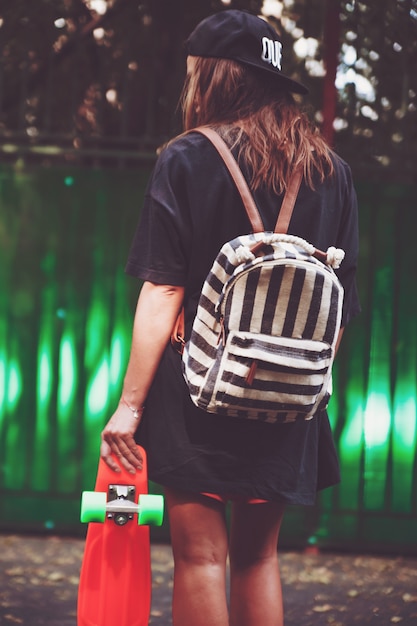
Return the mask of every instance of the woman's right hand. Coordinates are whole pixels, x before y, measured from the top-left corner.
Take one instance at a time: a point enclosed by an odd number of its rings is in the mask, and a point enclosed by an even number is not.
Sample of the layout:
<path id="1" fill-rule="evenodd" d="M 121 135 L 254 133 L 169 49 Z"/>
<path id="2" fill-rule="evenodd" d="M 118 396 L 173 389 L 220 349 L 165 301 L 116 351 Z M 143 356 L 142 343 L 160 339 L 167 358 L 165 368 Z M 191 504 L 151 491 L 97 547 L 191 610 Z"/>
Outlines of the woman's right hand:
<path id="1" fill-rule="evenodd" d="M 140 423 L 141 415 L 137 419 L 133 414 L 130 408 L 121 402 L 102 432 L 101 438 L 102 440 L 100 452 L 100 456 L 111 469 L 116 472 L 120 472 L 120 468 L 114 457 L 117 457 L 119 463 L 130 473 L 134 474 L 143 468 L 143 458 L 134 439 L 135 433 Z"/>

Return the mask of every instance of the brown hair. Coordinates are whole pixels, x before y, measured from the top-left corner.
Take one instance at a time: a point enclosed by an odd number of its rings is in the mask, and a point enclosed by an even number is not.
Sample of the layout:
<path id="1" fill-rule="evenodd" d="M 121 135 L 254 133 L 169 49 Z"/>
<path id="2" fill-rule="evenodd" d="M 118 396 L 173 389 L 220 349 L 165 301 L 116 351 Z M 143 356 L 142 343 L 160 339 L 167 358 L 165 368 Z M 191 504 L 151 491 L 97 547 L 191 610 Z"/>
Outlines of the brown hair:
<path id="1" fill-rule="evenodd" d="M 231 60 L 194 57 L 194 64 L 187 76 L 182 95 L 181 101 L 185 131 L 200 125 L 214 126 L 230 146 L 238 146 L 239 158 L 247 164 L 251 173 L 251 187 L 255 190 L 264 184 L 278 193 L 285 191 L 290 174 L 299 164 L 303 164 L 305 180 L 310 187 L 314 188 L 313 180 L 315 173 L 320 181 L 334 172 L 330 148 L 314 127 L 306 114 L 302 112 L 289 92 L 281 89 L 270 79 L 248 67 Z"/>

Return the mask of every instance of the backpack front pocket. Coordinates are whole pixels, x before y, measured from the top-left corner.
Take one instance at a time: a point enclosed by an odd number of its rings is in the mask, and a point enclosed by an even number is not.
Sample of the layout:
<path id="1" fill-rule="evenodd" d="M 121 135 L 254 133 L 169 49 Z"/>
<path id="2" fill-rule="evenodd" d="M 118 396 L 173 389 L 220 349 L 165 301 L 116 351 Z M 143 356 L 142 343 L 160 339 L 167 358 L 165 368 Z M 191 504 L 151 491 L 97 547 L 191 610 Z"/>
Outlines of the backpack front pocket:
<path id="1" fill-rule="evenodd" d="M 300 414 L 305 420 L 325 395 L 330 373 L 329 368 L 332 362 L 332 347 L 325 342 L 272 336 L 248 332 L 235 331 L 229 333 L 217 375 L 213 400 L 216 407 L 225 409 L 229 412 L 240 411 L 251 412 L 250 417 L 260 419 L 259 412 L 276 413 L 279 421 L 278 414 L 288 412 Z M 267 421 L 274 421 L 269 414 Z"/>

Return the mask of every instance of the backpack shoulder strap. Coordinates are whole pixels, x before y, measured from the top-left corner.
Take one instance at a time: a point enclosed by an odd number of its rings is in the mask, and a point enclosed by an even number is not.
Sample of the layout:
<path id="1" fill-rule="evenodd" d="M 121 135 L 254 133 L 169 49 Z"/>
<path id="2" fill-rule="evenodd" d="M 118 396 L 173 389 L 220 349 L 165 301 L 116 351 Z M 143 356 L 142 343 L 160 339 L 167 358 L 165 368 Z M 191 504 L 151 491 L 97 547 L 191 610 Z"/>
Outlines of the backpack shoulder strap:
<path id="1" fill-rule="evenodd" d="M 194 130 L 204 135 L 210 140 L 221 156 L 240 194 L 250 222 L 254 232 L 261 232 L 265 230 L 262 220 L 246 181 L 235 159 L 228 146 L 216 131 L 209 127 L 199 127 Z"/>
<path id="2" fill-rule="evenodd" d="M 274 231 L 276 233 L 287 233 L 294 207 L 303 176 L 303 171 L 301 167 L 298 167 L 293 174 L 291 178 L 285 194 Z"/>
<path id="3" fill-rule="evenodd" d="M 209 127 L 205 126 L 194 128 L 192 132 L 199 132 L 209 139 L 221 156 L 239 192 L 253 230 L 253 232 L 261 232 L 265 230 L 262 220 L 247 183 L 235 159 L 228 146 L 216 131 Z M 276 225 L 274 231 L 276 233 L 286 233 L 289 225 L 303 175 L 302 168 L 298 168 L 292 176 L 283 200 Z"/>

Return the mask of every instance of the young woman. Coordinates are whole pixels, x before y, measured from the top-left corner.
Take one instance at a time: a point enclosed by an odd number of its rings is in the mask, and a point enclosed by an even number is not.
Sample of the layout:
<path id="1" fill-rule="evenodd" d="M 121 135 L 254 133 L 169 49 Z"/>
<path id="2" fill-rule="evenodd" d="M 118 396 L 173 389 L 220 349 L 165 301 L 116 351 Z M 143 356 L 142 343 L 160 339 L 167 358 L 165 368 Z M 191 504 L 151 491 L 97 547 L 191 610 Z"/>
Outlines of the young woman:
<path id="1" fill-rule="evenodd" d="M 160 154 L 146 192 L 144 206 L 127 265 L 127 272 L 144 281 L 135 316 L 131 353 L 119 406 L 102 432 L 102 458 L 117 472 L 111 453 L 119 457 L 120 463 L 132 473 L 142 466 L 135 439 L 147 450 L 150 479 L 164 485 L 175 564 L 173 608 L 173 626 L 282 626 L 283 620 L 277 545 L 285 504 L 313 505 L 317 491 L 339 482 L 338 461 L 326 412 L 319 413 L 312 420 L 286 424 L 266 424 L 206 414 L 192 404 L 182 373 L 181 358 L 168 341 L 180 308 L 184 305 L 187 337 L 195 314 L 201 287 L 217 253 L 225 242 L 251 230 L 237 190 L 213 145 L 199 133 L 188 132 L 173 140 Z M 332 153 L 295 102 L 291 92 L 306 93 L 305 88 L 281 73 L 281 58 L 285 54 L 274 30 L 264 20 L 243 11 L 228 10 L 215 14 L 199 24 L 187 41 L 187 77 L 182 97 L 185 131 L 207 124 L 216 130 L 231 148 L 249 184 L 267 230 L 273 230 L 290 174 L 298 164 L 303 164 L 304 176 L 288 232 L 304 238 L 322 250 L 333 244 L 347 253 L 338 274 L 345 291 L 342 327 L 359 311 L 355 280 L 358 245 L 356 200 L 348 165 Z M 230 558 L 230 603 L 226 597 L 226 557 Z M 229 535 L 225 519 L 225 503 L 230 500 L 232 512 Z"/>

